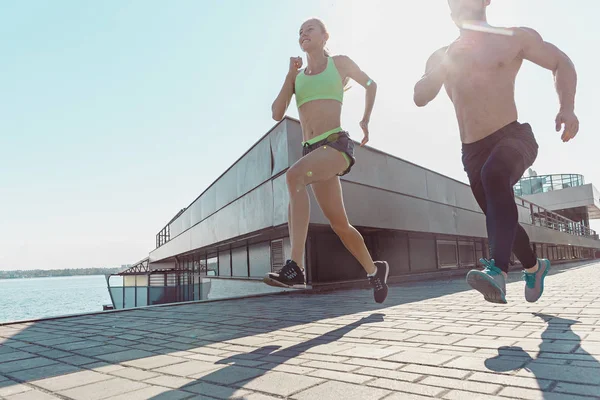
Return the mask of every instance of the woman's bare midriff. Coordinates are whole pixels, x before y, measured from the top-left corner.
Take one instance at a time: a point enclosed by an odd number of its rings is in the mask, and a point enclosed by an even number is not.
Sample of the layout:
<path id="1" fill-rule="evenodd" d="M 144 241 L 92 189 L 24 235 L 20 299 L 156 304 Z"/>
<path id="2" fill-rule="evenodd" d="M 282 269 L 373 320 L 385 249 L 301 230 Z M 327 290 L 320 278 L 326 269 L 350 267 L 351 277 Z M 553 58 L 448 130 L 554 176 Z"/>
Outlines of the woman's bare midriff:
<path id="1" fill-rule="evenodd" d="M 335 100 L 314 100 L 302 105 L 299 110 L 299 114 L 303 135 L 303 141 L 307 141 L 314 137 L 341 126 L 341 118 L 342 104 Z"/>

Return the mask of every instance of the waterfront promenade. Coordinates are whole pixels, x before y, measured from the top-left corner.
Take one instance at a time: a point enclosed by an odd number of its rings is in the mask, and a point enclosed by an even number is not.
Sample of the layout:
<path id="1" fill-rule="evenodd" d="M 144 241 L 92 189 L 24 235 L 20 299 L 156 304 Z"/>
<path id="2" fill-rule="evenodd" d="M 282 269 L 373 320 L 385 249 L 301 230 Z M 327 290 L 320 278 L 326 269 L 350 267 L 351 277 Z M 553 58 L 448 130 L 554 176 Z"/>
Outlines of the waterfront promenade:
<path id="1" fill-rule="evenodd" d="M 548 278 L 545 296 L 535 305 L 525 302 L 519 273 L 511 273 L 507 305 L 486 304 L 478 294 L 469 289 L 462 278 L 393 285 L 385 305 L 374 304 L 370 290 L 349 290 L 320 293 L 296 293 L 214 302 L 173 305 L 0 326 L 0 398 L 14 400 L 78 399 L 246 399 L 251 400 L 288 399 L 401 400 L 436 398 L 451 400 L 476 399 L 600 399 L 600 263 L 589 262 L 566 266 L 556 266 Z"/>

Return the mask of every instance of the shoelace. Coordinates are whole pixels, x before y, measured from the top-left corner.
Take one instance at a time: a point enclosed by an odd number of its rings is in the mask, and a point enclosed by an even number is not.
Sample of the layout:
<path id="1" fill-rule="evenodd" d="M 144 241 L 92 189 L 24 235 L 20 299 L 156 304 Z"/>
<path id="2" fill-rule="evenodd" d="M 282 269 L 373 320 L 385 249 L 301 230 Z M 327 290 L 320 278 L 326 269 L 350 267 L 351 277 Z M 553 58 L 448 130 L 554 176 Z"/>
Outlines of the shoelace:
<path id="1" fill-rule="evenodd" d="M 526 284 L 529 288 L 533 288 L 535 287 L 536 277 L 536 273 L 531 273 L 523 272 L 523 279 L 526 283 Z"/>
<path id="2" fill-rule="evenodd" d="M 383 284 L 380 278 L 378 277 L 369 277 L 371 284 L 372 284 L 376 291 L 383 290 Z"/>
<path id="3" fill-rule="evenodd" d="M 295 278 L 298 274 L 296 270 L 289 264 L 287 264 L 281 269 L 280 274 L 281 276 L 282 274 L 285 278 L 290 280 Z"/>
<path id="4" fill-rule="evenodd" d="M 492 276 L 497 275 L 498 275 L 502 272 L 499 268 L 495 266 L 495 264 L 494 260 L 490 260 L 484 259 L 483 258 L 479 260 L 485 267 L 483 271 L 485 273 Z"/>

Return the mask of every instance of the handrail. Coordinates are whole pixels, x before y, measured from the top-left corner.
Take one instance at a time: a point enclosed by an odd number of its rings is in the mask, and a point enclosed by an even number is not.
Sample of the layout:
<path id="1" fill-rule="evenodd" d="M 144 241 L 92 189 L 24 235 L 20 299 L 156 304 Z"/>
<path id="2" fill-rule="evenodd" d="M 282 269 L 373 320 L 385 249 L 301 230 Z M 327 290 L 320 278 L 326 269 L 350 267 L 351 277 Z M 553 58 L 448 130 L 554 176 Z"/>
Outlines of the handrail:
<path id="1" fill-rule="evenodd" d="M 529 209 L 531 218 L 532 225 L 551 229 L 567 233 L 572 235 L 598 239 L 597 233 L 593 230 L 579 222 L 576 222 L 554 212 L 519 197 L 515 197 L 517 204 Z"/>
<path id="2" fill-rule="evenodd" d="M 170 241 L 170 227 L 171 223 L 177 219 L 180 216 L 187 210 L 187 208 L 183 208 L 167 223 L 163 229 L 156 234 L 156 248 L 158 248 Z"/>

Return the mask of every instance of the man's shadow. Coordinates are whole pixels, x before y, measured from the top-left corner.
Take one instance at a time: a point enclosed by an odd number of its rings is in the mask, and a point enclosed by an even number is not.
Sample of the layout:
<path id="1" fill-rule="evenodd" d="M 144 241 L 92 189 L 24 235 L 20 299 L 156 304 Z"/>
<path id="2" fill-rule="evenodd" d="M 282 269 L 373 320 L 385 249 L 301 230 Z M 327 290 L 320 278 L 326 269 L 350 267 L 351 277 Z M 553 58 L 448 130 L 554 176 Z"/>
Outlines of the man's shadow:
<path id="1" fill-rule="evenodd" d="M 210 395 L 225 399 L 231 397 L 239 388 L 228 387 L 223 385 L 231 386 L 242 382 L 246 383 L 263 375 L 280 365 L 300 355 L 313 347 L 329 344 L 336 341 L 353 330 L 365 324 L 383 322 L 384 314 L 376 313 L 344 326 L 307 341 L 279 350 L 281 346 L 274 345 L 262 347 L 249 353 L 240 354 L 217 361 L 215 364 L 229 366 L 209 372 L 197 380 L 177 389 L 205 395 Z M 267 357 L 269 362 L 254 368 L 246 362 Z M 151 398 L 156 400 L 169 397 L 169 391 Z M 217 387 L 212 385 L 222 385 Z"/>
<path id="2" fill-rule="evenodd" d="M 593 356 L 583 349 L 581 345 L 581 337 L 572 330 L 573 325 L 580 323 L 579 321 L 538 313 L 532 314 L 544 320 L 547 325 L 541 336 L 542 342 L 539 347 L 539 352 L 537 358 L 532 358 L 523 348 L 514 346 L 503 346 L 498 349 L 498 356 L 485 360 L 485 365 L 490 371 L 503 372 L 515 371 L 523 368 L 534 375 L 543 394 L 543 398 L 555 398 L 558 393 L 569 396 L 565 393 L 595 395 L 600 394 L 600 362 Z M 561 358 L 560 353 L 571 355 L 563 358 L 568 360 L 570 364 L 557 364 Z M 597 389 L 590 386 L 589 393 L 583 393 L 582 390 L 587 391 L 581 385 L 598 385 Z M 541 357 L 549 353 L 554 353 L 557 357 Z M 576 386 L 580 387 L 574 393 L 572 388 Z M 560 381 L 555 386 L 551 381 Z M 582 364 L 571 364 L 575 362 Z"/>

